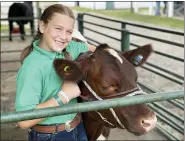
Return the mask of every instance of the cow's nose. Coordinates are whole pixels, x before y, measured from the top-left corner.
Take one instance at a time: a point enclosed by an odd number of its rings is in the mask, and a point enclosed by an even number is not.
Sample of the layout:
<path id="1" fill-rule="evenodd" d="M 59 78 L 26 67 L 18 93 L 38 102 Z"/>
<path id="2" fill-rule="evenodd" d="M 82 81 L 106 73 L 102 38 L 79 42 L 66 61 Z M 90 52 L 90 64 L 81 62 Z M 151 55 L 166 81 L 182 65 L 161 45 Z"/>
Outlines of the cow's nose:
<path id="1" fill-rule="evenodd" d="M 147 132 L 154 128 L 157 122 L 157 119 L 155 114 L 153 117 L 149 119 L 150 118 L 144 119 L 144 117 L 141 121 L 141 124 L 142 126 L 146 131 Z"/>

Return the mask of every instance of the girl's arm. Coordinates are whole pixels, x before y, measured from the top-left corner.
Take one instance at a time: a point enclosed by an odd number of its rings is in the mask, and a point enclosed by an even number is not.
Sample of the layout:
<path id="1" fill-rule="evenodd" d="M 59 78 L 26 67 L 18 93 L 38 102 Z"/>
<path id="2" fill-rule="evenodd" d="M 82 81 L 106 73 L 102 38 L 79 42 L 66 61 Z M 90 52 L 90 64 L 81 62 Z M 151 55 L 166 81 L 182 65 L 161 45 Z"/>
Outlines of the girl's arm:
<path id="1" fill-rule="evenodd" d="M 88 45 L 88 51 L 90 51 L 94 52 L 96 49 L 97 48 L 93 45 L 88 44 L 87 47 Z"/>
<path id="2" fill-rule="evenodd" d="M 26 129 L 31 127 L 39 123 L 45 119 L 46 118 L 42 118 L 40 119 L 29 120 L 23 121 L 18 122 L 18 126 L 23 129 Z M 50 99 L 45 102 L 38 104 L 35 109 L 46 108 L 50 107 L 59 106 L 55 99 L 53 98 Z M 65 105 L 65 101 L 62 97 L 61 99 Z"/>
<path id="3" fill-rule="evenodd" d="M 70 100 L 79 96 L 80 94 L 80 90 L 77 84 L 72 82 L 64 82 L 61 90 L 66 93 L 69 99 Z M 40 118 L 42 119 L 37 119 L 22 121 L 18 122 L 19 127 L 23 129 L 26 129 L 31 127 L 39 123 L 45 119 L 46 118 Z M 50 99 L 44 102 L 37 105 L 35 109 L 46 108 L 50 107 L 59 106 L 59 105 L 55 99 L 53 98 Z M 59 97 L 63 103 L 64 104 L 68 103 L 67 102 L 63 96 L 59 94 L 58 95 Z"/>
<path id="4" fill-rule="evenodd" d="M 73 32 L 72 36 L 74 40 L 79 41 L 77 42 L 81 41 L 87 44 L 88 48 L 88 51 L 90 51 L 94 52 L 96 48 L 94 45 L 91 45 L 87 43 L 87 41 L 81 33 L 76 29 L 74 29 Z"/>

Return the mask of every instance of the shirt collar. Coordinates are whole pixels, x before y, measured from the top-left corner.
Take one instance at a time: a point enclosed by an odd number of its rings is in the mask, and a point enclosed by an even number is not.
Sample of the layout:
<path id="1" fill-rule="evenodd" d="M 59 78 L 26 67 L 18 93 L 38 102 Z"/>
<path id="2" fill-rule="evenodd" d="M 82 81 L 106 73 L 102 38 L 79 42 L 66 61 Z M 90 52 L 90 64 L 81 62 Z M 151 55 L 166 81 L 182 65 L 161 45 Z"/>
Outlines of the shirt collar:
<path id="1" fill-rule="evenodd" d="M 33 42 L 33 50 L 40 53 L 41 54 L 46 56 L 53 60 L 55 59 L 56 55 L 59 55 L 61 53 L 54 52 L 50 52 L 39 47 L 38 45 L 40 41 L 41 40 L 37 40 Z"/>

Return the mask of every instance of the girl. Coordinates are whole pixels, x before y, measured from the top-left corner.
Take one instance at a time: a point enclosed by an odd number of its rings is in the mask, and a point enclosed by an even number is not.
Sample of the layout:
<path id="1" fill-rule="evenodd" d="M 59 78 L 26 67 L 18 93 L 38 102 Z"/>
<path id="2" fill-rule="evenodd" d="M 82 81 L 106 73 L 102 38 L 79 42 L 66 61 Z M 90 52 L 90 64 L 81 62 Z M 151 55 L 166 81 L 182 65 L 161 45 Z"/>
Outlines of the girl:
<path id="1" fill-rule="evenodd" d="M 57 75 L 53 67 L 53 62 L 55 58 L 67 58 L 71 57 L 72 61 L 76 59 L 80 53 L 88 51 L 94 51 L 96 47 L 80 42 L 76 42 L 72 40 L 72 36 L 75 20 L 73 13 L 70 8 L 59 4 L 54 4 L 45 9 L 41 16 L 39 24 L 37 36 L 35 38 L 32 44 L 24 50 L 21 59 L 22 65 L 18 72 L 16 79 L 16 111 L 20 111 L 34 109 L 44 108 L 56 106 L 61 106 L 68 103 L 72 104 L 77 102 L 77 98 L 80 94 L 80 90 L 77 84 L 72 82 L 65 82 L 60 79 Z M 29 120 L 25 121 L 21 121 L 18 123 L 19 127 L 25 129 L 29 128 L 29 140 L 87 140 L 80 114 L 74 113 L 76 114 L 71 114 L 38 119 Z"/>

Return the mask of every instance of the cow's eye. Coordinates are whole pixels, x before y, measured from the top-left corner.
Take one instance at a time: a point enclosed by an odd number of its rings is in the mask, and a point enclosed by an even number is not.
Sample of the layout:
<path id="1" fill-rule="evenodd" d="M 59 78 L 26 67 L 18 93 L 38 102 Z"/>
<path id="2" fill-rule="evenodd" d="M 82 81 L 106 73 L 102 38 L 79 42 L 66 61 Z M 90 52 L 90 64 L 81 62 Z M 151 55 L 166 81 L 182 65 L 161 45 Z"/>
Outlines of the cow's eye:
<path id="1" fill-rule="evenodd" d="M 65 66 L 64 69 L 65 72 L 69 72 L 71 70 L 70 66 Z"/>
<path id="2" fill-rule="evenodd" d="M 104 87 L 106 86 L 102 86 L 102 89 L 105 91 L 112 92 L 117 91 L 118 88 L 116 86 L 112 85 L 108 86 Z"/>
<path id="3" fill-rule="evenodd" d="M 108 86 L 102 86 L 101 85 L 102 89 L 106 90 L 110 88 L 112 86 L 110 85 Z"/>

